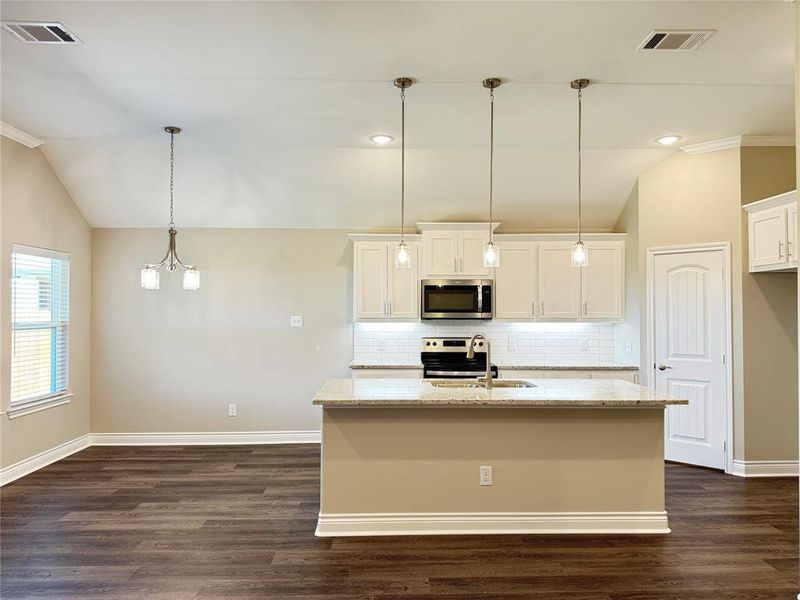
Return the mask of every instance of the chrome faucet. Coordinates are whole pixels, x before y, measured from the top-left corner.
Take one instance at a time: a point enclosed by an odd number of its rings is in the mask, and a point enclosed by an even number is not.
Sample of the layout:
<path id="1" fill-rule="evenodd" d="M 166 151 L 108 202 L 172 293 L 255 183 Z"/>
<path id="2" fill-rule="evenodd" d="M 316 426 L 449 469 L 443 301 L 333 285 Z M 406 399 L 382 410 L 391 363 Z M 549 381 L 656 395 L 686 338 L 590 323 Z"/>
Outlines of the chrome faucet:
<path id="1" fill-rule="evenodd" d="M 485 334 L 478 333 L 473 336 L 468 343 L 467 358 L 470 359 L 474 358 L 475 352 L 475 344 L 477 340 L 482 340 L 486 346 L 486 362 L 485 385 L 486 389 L 492 389 L 491 351 L 491 345 L 489 340 Z"/>

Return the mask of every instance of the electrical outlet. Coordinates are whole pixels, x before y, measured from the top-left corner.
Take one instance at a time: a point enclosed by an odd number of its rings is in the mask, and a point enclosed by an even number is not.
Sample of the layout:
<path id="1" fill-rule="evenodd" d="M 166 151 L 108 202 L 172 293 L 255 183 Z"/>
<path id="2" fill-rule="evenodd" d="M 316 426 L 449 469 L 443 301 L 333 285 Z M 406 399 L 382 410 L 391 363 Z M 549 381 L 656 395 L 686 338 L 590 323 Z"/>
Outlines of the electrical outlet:
<path id="1" fill-rule="evenodd" d="M 233 417 L 237 416 L 237 404 L 228 404 L 228 415 L 229 417 Z"/>
<path id="2" fill-rule="evenodd" d="M 302 315 L 291 315 L 290 318 L 290 327 L 303 327 L 303 319 Z"/>
<path id="3" fill-rule="evenodd" d="M 632 353 L 632 344 L 631 340 L 626 340 L 625 345 L 625 351 L 628 353 Z"/>
<path id="4" fill-rule="evenodd" d="M 383 353 L 386 349 L 386 339 L 380 336 L 377 340 L 377 350 Z"/>
<path id="5" fill-rule="evenodd" d="M 508 351 L 511 352 L 516 352 L 517 348 L 517 342 L 516 338 L 510 337 L 509 336 L 508 343 Z"/>
<path id="6" fill-rule="evenodd" d="M 492 486 L 492 466 L 480 466 L 479 473 L 479 486 Z"/>

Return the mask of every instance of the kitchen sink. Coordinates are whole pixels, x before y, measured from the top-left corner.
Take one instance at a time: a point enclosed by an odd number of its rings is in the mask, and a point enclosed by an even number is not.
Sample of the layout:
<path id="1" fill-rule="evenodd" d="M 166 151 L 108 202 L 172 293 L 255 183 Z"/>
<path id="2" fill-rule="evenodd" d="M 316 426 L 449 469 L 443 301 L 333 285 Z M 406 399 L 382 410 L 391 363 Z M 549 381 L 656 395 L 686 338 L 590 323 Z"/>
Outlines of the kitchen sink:
<path id="1" fill-rule="evenodd" d="M 455 379 L 453 380 L 436 380 L 431 382 L 432 386 L 448 388 L 485 388 L 485 381 L 480 379 Z M 499 379 L 492 379 L 492 388 L 529 388 L 538 387 L 534 384 L 525 380 Z"/>

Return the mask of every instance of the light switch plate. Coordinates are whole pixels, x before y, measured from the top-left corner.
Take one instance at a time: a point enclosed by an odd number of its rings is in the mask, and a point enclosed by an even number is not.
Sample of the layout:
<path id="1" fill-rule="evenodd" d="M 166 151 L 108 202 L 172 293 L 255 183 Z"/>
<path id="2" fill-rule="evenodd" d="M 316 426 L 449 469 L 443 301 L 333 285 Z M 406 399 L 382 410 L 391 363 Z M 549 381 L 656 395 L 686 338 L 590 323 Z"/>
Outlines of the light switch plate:
<path id="1" fill-rule="evenodd" d="M 303 327 L 303 316 L 301 315 L 291 315 L 290 318 L 290 327 Z"/>
<path id="2" fill-rule="evenodd" d="M 480 466 L 479 473 L 479 486 L 492 486 L 493 482 L 492 466 Z"/>

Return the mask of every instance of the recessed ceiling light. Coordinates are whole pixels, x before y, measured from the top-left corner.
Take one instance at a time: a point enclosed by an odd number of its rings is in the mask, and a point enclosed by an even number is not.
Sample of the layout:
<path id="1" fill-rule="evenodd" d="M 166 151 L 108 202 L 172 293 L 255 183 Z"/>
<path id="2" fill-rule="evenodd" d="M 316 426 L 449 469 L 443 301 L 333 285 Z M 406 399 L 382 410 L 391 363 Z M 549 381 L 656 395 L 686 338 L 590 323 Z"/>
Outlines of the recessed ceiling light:
<path id="1" fill-rule="evenodd" d="M 669 145 L 673 144 L 681 139 L 681 136 L 673 135 L 668 135 L 657 138 L 655 141 L 663 145 Z"/>
<path id="2" fill-rule="evenodd" d="M 384 134 L 379 134 L 370 136 L 370 140 L 374 143 L 381 145 L 385 145 L 393 141 L 394 139 L 392 136 Z"/>

